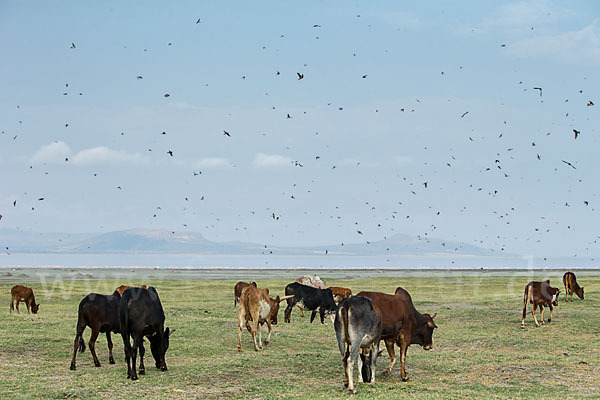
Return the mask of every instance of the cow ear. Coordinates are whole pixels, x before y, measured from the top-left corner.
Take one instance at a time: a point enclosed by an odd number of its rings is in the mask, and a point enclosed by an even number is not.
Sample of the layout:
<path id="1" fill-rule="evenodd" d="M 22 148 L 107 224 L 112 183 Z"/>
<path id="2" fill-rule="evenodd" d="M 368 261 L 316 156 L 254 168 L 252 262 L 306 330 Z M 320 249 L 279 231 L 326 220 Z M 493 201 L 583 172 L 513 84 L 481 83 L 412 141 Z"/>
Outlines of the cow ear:
<path id="1" fill-rule="evenodd" d="M 279 303 L 281 300 L 280 301 L 280 297 L 278 294 L 275 299 L 275 302 Z"/>
<path id="2" fill-rule="evenodd" d="M 267 295 L 269 294 L 269 289 L 267 288 L 263 289 L 265 290 Z"/>
<path id="3" fill-rule="evenodd" d="M 430 317 L 433 319 L 437 316 L 437 312 L 435 313 Z"/>

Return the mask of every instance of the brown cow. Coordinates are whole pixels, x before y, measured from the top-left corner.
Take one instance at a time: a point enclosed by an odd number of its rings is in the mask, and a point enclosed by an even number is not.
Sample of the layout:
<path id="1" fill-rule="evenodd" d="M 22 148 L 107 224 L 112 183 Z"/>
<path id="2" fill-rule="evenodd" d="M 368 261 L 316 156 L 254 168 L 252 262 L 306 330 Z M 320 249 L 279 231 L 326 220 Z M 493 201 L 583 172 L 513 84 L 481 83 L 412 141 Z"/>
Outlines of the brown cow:
<path id="1" fill-rule="evenodd" d="M 20 314 L 19 307 L 19 301 L 25 301 L 27 308 L 29 314 L 30 310 L 35 314 L 39 311 L 39 304 L 36 304 L 34 294 L 32 289 L 28 287 L 20 285 L 16 285 L 11 289 L 11 293 L 10 314 L 15 309 L 14 302 L 16 300 L 16 309 L 18 314 Z"/>
<path id="2" fill-rule="evenodd" d="M 432 334 L 437 327 L 433 320 L 437 314 L 432 315 L 428 314 L 422 314 L 415 309 L 410 294 L 399 286 L 396 290 L 396 295 L 391 295 L 383 293 L 365 291 L 361 292 L 356 296 L 362 296 L 370 298 L 376 311 L 382 316 L 382 332 L 381 339 L 384 340 L 390 359 L 390 363 L 387 368 L 387 374 L 391 373 L 392 368 L 396 361 L 394 349 L 395 344 L 399 346 L 401 359 L 401 375 L 403 382 L 408 380 L 405 370 L 406 355 L 408 347 L 412 344 L 417 344 L 422 346 L 424 350 L 429 350 L 433 348 Z"/>
<path id="3" fill-rule="evenodd" d="M 124 291 L 132 287 L 138 287 L 143 289 L 147 289 L 147 285 L 133 286 L 122 285 L 118 287 L 114 290 L 118 291 L 120 296 L 122 296 Z"/>
<path id="4" fill-rule="evenodd" d="M 252 282 L 248 283 L 241 281 L 235 285 L 234 290 L 234 306 L 237 306 L 238 301 L 239 302 L 242 291 L 245 287 L 252 286 L 257 287 L 257 286 L 256 282 Z"/>
<path id="5" fill-rule="evenodd" d="M 522 319 L 521 328 L 524 329 L 527 304 L 529 303 L 533 305 L 532 309 L 532 313 L 536 326 L 541 326 L 536 317 L 536 310 L 539 305 L 541 316 L 541 323 L 544 324 L 544 306 L 548 306 L 550 310 L 550 317 L 548 320 L 549 324 L 552 320 L 553 306 L 558 306 L 558 298 L 560 291 L 558 288 L 554 288 L 550 286 L 550 280 L 546 280 L 542 282 L 536 281 L 531 281 L 526 285 L 524 293 Z"/>
<path id="6" fill-rule="evenodd" d="M 352 291 L 348 288 L 338 287 L 327 287 L 332 290 L 333 294 L 333 297 L 335 302 L 339 302 L 344 299 L 352 295 Z"/>
<path id="7" fill-rule="evenodd" d="M 584 299 L 584 288 L 579 286 L 576 280 L 575 274 L 571 272 L 566 272 L 563 277 L 563 282 L 566 291 L 565 296 L 565 301 L 569 301 L 568 297 L 569 293 L 571 297 L 571 301 L 573 301 L 573 292 L 582 300 Z"/>
<path id="8" fill-rule="evenodd" d="M 262 344 L 261 329 L 262 325 L 266 322 L 268 327 L 268 336 L 265 342 L 266 346 L 270 341 L 271 334 L 273 330 L 272 325 L 277 325 L 277 315 L 279 310 L 280 302 L 294 296 L 286 296 L 281 299 L 278 295 L 275 299 L 269 298 L 269 289 L 260 289 L 250 285 L 242 290 L 240 298 L 240 305 L 238 315 L 238 350 L 241 351 L 241 338 L 244 325 L 252 335 L 254 342 L 254 350 L 258 351 L 263 348 Z M 259 336 L 258 345 L 256 339 L 256 334 L 257 330 Z M 252 325 L 248 322 L 252 320 Z"/>

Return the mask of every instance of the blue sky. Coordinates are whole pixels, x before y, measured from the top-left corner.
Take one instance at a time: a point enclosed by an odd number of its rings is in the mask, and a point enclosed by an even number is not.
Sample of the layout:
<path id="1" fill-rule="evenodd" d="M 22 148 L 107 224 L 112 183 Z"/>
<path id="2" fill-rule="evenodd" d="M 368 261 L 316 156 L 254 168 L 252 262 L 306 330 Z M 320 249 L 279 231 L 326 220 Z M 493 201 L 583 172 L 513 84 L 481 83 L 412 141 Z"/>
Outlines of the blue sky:
<path id="1" fill-rule="evenodd" d="M 0 66 L 0 167 L 3 172 L 0 196 L 0 227 L 35 231 L 100 232 L 139 227 L 197 231 L 214 241 L 240 240 L 279 245 L 331 244 L 377 240 L 399 233 L 457 240 L 501 251 L 542 256 L 599 256 L 597 168 L 600 47 L 600 5 L 594 1 L 469 2 L 287 2 L 7 1 L 0 3 L 0 42 L 4 59 Z M 582 132 L 575 141 L 573 129 Z"/>

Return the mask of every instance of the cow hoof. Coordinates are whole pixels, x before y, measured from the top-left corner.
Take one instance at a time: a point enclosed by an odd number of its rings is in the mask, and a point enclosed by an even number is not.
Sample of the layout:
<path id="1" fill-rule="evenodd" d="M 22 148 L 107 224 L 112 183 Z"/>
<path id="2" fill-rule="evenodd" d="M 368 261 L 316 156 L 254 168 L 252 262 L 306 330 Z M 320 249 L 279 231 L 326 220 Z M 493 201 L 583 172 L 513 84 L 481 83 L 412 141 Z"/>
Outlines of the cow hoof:
<path id="1" fill-rule="evenodd" d="M 168 369 L 166 365 L 162 367 L 161 366 L 161 371 L 165 372 L 165 371 L 169 370 Z"/>
<path id="2" fill-rule="evenodd" d="M 135 375 L 131 377 L 132 382 L 133 381 L 138 380 L 138 376 L 136 375 Z"/>
<path id="3" fill-rule="evenodd" d="M 344 384 L 344 388 L 345 386 L 347 389 L 348 385 L 348 382 L 345 382 Z"/>
<path id="4" fill-rule="evenodd" d="M 138 373 L 140 375 L 145 375 L 145 369 L 140 369 Z"/>
<path id="5" fill-rule="evenodd" d="M 551 323 L 552 319 L 550 318 L 546 321 L 549 323 Z"/>
<path id="6" fill-rule="evenodd" d="M 407 377 L 403 377 L 402 380 L 404 382 L 406 382 L 410 379 Z"/>
<path id="7" fill-rule="evenodd" d="M 75 371 L 76 369 L 76 367 L 75 363 L 71 363 L 70 368 L 70 370 Z"/>
<path id="8" fill-rule="evenodd" d="M 98 361 L 98 363 L 94 363 L 95 367 L 101 367 L 101 365 Z"/>
<path id="9" fill-rule="evenodd" d="M 354 389 L 349 389 L 349 392 L 352 394 L 357 394 L 357 391 Z"/>
<path id="10" fill-rule="evenodd" d="M 115 361 L 113 357 L 110 357 L 109 360 L 109 364 L 115 364 Z"/>
<path id="11" fill-rule="evenodd" d="M 523 323 L 520 327 L 521 329 L 525 329 L 525 325 Z"/>

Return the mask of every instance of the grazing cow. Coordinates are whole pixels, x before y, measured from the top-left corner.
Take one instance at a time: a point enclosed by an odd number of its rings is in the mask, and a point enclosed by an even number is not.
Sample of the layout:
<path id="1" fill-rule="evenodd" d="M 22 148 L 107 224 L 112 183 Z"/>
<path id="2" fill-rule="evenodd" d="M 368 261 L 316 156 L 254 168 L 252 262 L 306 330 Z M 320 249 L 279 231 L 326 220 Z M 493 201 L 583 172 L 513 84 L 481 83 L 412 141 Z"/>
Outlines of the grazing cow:
<path id="1" fill-rule="evenodd" d="M 16 285 L 11 289 L 11 293 L 10 314 L 15 308 L 14 303 L 16 300 L 16 309 L 18 314 L 20 314 L 19 307 L 20 300 L 26 303 L 28 313 L 30 313 L 30 308 L 34 315 L 39 311 L 39 304 L 36 304 L 35 300 L 35 296 L 32 289 L 28 287 L 20 285 Z"/>
<path id="2" fill-rule="evenodd" d="M 292 309 L 296 304 L 300 304 L 307 310 L 311 310 L 312 312 L 310 321 L 312 324 L 318 310 L 320 314 L 321 323 L 324 323 L 324 319 L 325 315 L 329 315 L 334 316 L 337 306 L 333 298 L 333 294 L 331 289 L 320 289 L 294 282 L 286 286 L 285 291 L 285 296 L 294 295 L 287 300 L 287 306 L 285 312 L 285 322 L 289 323 Z"/>
<path id="3" fill-rule="evenodd" d="M 342 300 L 352 295 L 352 293 L 350 289 L 341 287 L 337 287 L 333 286 L 328 288 L 332 290 L 334 301 L 339 303 Z"/>
<path id="4" fill-rule="evenodd" d="M 579 286 L 576 280 L 575 274 L 571 272 L 566 272 L 563 276 L 563 283 L 565 287 L 565 301 L 569 301 L 568 297 L 569 293 L 571 297 L 571 301 L 573 301 L 573 292 L 582 300 L 584 299 L 584 288 Z"/>
<path id="5" fill-rule="evenodd" d="M 241 338 L 244 325 L 252 335 L 254 343 L 254 350 L 258 351 L 263 348 L 262 342 L 261 328 L 266 321 L 268 329 L 268 335 L 265 341 L 266 346 L 270 341 L 271 334 L 273 330 L 272 325 L 278 324 L 277 317 L 281 301 L 292 296 L 280 298 L 278 295 L 275 299 L 269 298 L 269 288 L 260 289 L 248 284 L 242 291 L 240 297 L 240 305 L 238 315 L 238 351 L 242 351 L 241 342 Z M 258 344 L 256 340 L 257 330 L 259 335 Z M 249 321 L 252 321 L 252 325 L 250 325 Z"/>
<path id="6" fill-rule="evenodd" d="M 369 298 L 357 296 L 352 296 L 342 300 L 339 304 L 334 323 L 339 350 L 342 358 L 348 388 L 352 393 L 356 393 L 353 383 L 353 365 L 358 359 L 359 383 L 364 381 L 370 383 L 375 383 L 375 365 L 379 350 L 379 342 L 381 337 L 382 327 L 381 316 L 377 314 Z M 358 358 L 360 349 L 362 353 Z"/>
<path id="7" fill-rule="evenodd" d="M 533 281 L 528 283 L 525 288 L 524 295 L 524 299 L 521 328 L 525 328 L 525 320 L 527 304 L 529 303 L 533 305 L 532 309 L 532 313 L 536 326 L 540 326 L 536 317 L 536 310 L 539 305 L 541 317 L 541 323 L 544 324 L 544 306 L 548 306 L 550 310 L 550 317 L 548 320 L 549 324 L 552 320 L 553 306 L 558 306 L 558 298 L 560 291 L 558 288 L 554 288 L 550 286 L 550 280 L 546 280 L 542 282 Z"/>
<path id="8" fill-rule="evenodd" d="M 118 291 L 121 296 L 122 296 L 125 290 L 132 287 L 137 287 L 145 289 L 147 289 L 147 285 L 133 286 L 122 285 L 118 287 L 117 286 L 116 291 Z"/>
<path id="9" fill-rule="evenodd" d="M 305 285 L 321 289 L 326 289 L 327 287 L 325 281 L 320 278 L 319 276 L 315 275 L 306 275 L 297 279 L 296 282 Z M 296 306 L 299 308 L 302 318 L 304 318 L 304 308 L 301 303 Z"/>
<path id="10" fill-rule="evenodd" d="M 145 375 L 145 369 L 143 362 L 145 350 L 142 344 L 144 336 L 149 340 L 153 357 L 155 361 L 155 367 L 167 372 L 167 366 L 165 360 L 165 354 L 169 346 L 169 337 L 175 330 L 170 331 L 168 327 L 164 329 L 165 314 L 157 292 L 152 286 L 147 289 L 139 288 L 129 288 L 124 292 L 118 307 L 118 312 L 128 369 L 127 378 L 137 381 L 138 377 L 136 370 L 136 356 L 139 347 L 140 358 L 139 375 Z M 130 340 L 133 336 L 133 348 Z"/>
<path id="11" fill-rule="evenodd" d="M 235 285 L 234 290 L 234 306 L 237 306 L 237 304 L 240 300 L 240 298 L 242 291 L 245 287 L 252 286 L 256 288 L 257 286 L 256 282 L 252 282 L 248 283 L 240 281 Z"/>
<path id="12" fill-rule="evenodd" d="M 70 370 L 76 370 L 76 359 L 77 349 L 82 353 L 85 349 L 85 344 L 82 335 L 88 325 L 92 331 L 89 342 L 89 346 L 96 368 L 101 366 L 95 351 L 95 343 L 99 333 L 106 333 L 109 352 L 109 364 L 115 364 L 112 352 L 113 346 L 111 338 L 111 332 L 116 334 L 120 332 L 120 324 L 118 316 L 118 308 L 121 296 L 117 290 L 111 295 L 105 295 L 94 293 L 90 293 L 82 299 L 79 305 L 73 354 Z"/>
<path id="13" fill-rule="evenodd" d="M 382 333 L 381 338 L 385 343 L 390 359 L 386 372 L 391 373 L 392 368 L 396 361 L 394 345 L 398 345 L 400 349 L 401 377 L 404 382 L 408 380 L 405 368 L 406 355 L 408 347 L 412 344 L 417 344 L 422 346 L 425 351 L 433 348 L 432 336 L 436 325 L 433 320 L 437 314 L 431 315 L 426 313 L 422 314 L 416 310 L 407 291 L 399 287 L 394 295 L 377 292 L 363 291 L 357 295 L 371 298 L 375 310 L 382 316 Z"/>

